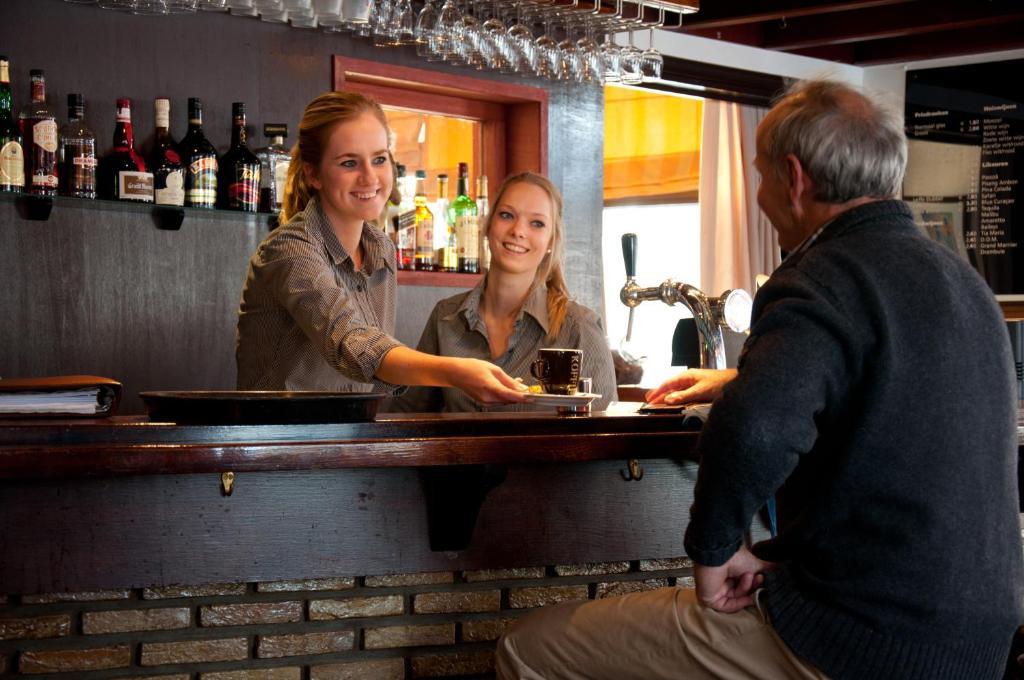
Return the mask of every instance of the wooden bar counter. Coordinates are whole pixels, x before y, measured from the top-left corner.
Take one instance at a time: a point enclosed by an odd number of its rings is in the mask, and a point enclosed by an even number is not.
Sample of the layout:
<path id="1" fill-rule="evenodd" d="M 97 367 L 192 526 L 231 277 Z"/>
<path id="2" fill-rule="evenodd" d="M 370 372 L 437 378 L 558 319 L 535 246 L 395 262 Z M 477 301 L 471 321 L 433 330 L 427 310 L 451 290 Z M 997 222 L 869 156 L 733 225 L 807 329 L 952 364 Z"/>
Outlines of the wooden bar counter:
<path id="1" fill-rule="evenodd" d="M 506 413 L 378 416 L 375 422 L 325 425 L 181 426 L 133 416 L 100 420 L 5 421 L 0 427 L 0 584 L 7 593 L 67 592 L 177 584 L 324 578 L 340 574 L 376 574 L 595 562 L 684 555 L 682 539 L 697 468 L 691 458 L 700 423 L 678 415 L 641 415 L 624 410 L 580 416 Z M 225 492 L 225 473 L 234 473 L 230 496 Z"/>

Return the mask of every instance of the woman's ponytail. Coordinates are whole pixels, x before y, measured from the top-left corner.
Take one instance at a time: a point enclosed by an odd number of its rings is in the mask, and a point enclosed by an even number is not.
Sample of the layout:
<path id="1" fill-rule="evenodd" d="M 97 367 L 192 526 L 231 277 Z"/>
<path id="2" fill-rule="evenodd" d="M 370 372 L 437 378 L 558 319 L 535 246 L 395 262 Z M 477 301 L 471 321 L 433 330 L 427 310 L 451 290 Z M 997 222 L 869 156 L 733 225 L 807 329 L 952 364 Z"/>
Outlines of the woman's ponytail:
<path id="1" fill-rule="evenodd" d="M 282 202 L 282 207 L 279 219 L 279 224 L 284 224 L 295 215 L 303 211 L 312 195 L 310 189 L 306 183 L 305 174 L 299 146 L 297 142 L 293 147 Z"/>

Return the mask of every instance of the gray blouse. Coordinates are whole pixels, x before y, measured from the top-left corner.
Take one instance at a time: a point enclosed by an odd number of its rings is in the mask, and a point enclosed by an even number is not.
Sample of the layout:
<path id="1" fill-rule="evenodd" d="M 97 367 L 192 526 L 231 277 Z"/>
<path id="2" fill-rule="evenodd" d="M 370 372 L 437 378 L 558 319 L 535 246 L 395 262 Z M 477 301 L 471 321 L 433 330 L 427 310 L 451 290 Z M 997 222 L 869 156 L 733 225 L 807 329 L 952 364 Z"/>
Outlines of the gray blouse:
<path id="1" fill-rule="evenodd" d="M 314 195 L 302 212 L 267 236 L 251 259 L 238 316 L 236 355 L 239 390 L 320 390 L 346 392 L 392 392 L 395 386 L 373 379 L 386 353 L 400 344 L 393 336 L 396 317 L 396 254 L 393 242 L 378 229 L 366 223 L 360 239 L 365 253 L 362 270 L 356 271 L 350 255 L 344 250 Z"/>
<path id="2" fill-rule="evenodd" d="M 547 342 L 549 323 L 546 299 L 547 289 L 542 285 L 534 289 L 525 301 L 514 326 L 507 351 L 496 359 L 491 359 L 486 326 L 479 313 L 479 306 L 485 283 L 485 278 L 475 288 L 440 301 L 433 310 L 420 339 L 417 350 L 435 355 L 484 359 L 495 364 L 511 376 L 521 378 L 528 385 L 538 384 L 530 373 L 530 365 L 541 347 L 560 347 L 582 349 L 581 377 L 593 378 L 593 391 L 603 396 L 592 404 L 592 410 L 604 410 L 609 402 L 616 399 L 616 385 L 612 357 L 599 316 L 585 307 L 570 300 L 564 321 L 554 342 Z M 548 410 L 552 408 L 533 404 L 483 406 L 456 388 L 411 387 L 406 394 L 385 405 L 385 409 L 406 412 L 525 411 Z"/>

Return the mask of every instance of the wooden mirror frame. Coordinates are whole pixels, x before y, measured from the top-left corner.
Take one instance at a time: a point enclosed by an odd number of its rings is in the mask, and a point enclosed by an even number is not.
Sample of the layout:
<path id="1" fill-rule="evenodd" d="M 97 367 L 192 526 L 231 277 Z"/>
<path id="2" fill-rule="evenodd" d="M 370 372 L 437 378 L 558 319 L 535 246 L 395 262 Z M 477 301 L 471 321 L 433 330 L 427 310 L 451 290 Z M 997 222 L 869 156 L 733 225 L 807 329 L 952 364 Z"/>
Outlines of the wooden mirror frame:
<path id="1" fill-rule="evenodd" d="M 469 118 L 480 122 L 484 155 L 483 173 L 491 179 L 492 186 L 497 187 L 507 175 L 528 170 L 547 174 L 548 124 L 548 92 L 540 88 L 480 78 L 475 78 L 429 70 L 336 56 L 333 61 L 333 86 L 335 90 L 355 91 L 373 98 L 381 104 L 437 114 Z"/>

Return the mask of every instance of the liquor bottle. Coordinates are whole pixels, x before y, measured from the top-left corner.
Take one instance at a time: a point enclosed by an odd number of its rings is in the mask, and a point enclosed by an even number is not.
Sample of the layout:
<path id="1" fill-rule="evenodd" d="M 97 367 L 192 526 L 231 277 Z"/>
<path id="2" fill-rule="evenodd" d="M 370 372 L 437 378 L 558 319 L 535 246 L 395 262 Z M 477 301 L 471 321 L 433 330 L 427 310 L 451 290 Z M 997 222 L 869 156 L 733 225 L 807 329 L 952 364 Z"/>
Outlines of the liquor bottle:
<path id="1" fill-rule="evenodd" d="M 477 178 L 476 193 L 476 203 L 478 211 L 478 222 L 480 229 L 480 268 L 482 272 L 490 267 L 490 256 L 489 241 L 486 234 L 489 212 L 488 179 L 486 175 L 481 175 Z"/>
<path id="2" fill-rule="evenodd" d="M 67 98 L 69 122 L 61 129 L 61 145 L 59 178 L 61 195 L 91 199 L 96 199 L 96 173 L 95 136 L 86 123 L 84 117 L 84 97 L 80 94 L 68 94 Z"/>
<path id="3" fill-rule="evenodd" d="M 402 214 L 398 217 L 397 231 L 395 235 L 399 269 L 411 270 L 416 268 L 416 230 L 415 211 Z"/>
<path id="4" fill-rule="evenodd" d="M 438 197 L 434 213 L 436 217 L 436 228 L 440 233 L 434 240 L 440 239 L 440 246 L 437 250 L 437 267 L 438 271 L 453 272 L 458 271 L 457 248 L 456 236 L 448 199 L 448 174 L 438 174 Z"/>
<path id="5" fill-rule="evenodd" d="M 399 228 L 403 225 L 415 224 L 415 216 L 416 208 L 414 198 L 417 192 L 418 184 L 418 176 L 407 175 L 399 179 L 399 184 L 401 197 L 399 205 L 397 206 L 398 212 L 396 224 Z"/>
<path id="6" fill-rule="evenodd" d="M 40 70 L 31 70 L 31 102 L 20 111 L 19 120 L 24 147 L 25 192 L 42 196 L 53 196 L 57 194 L 58 184 L 58 158 L 59 138 L 56 117 L 46 103 L 44 71 Z"/>
<path id="7" fill-rule="evenodd" d="M 430 269 L 435 268 L 433 241 L 434 217 L 427 206 L 426 185 L 426 174 L 424 170 L 416 170 L 416 185 L 414 203 L 414 219 L 412 228 L 407 228 L 404 234 L 400 232 L 400 241 L 405 248 L 399 252 L 404 262 L 410 250 L 415 253 L 417 269 L 428 268 L 420 266 L 423 259 L 429 256 L 430 260 Z M 409 246 L 410 237 L 414 243 L 424 243 L 422 258 L 418 245 L 412 250 Z"/>
<path id="8" fill-rule="evenodd" d="M 398 204 L 389 197 L 385 207 L 385 222 L 381 227 L 389 236 L 397 246 L 399 237 L 399 227 L 400 205 L 407 201 L 405 182 L 406 166 L 398 162 L 395 166 L 396 170 L 395 175 L 395 185 L 399 192 L 400 198 Z M 409 203 L 411 206 L 411 199 Z"/>
<path id="9" fill-rule="evenodd" d="M 189 126 L 186 134 L 179 144 L 179 155 L 185 170 L 185 205 L 189 207 L 212 208 L 216 207 L 218 166 L 216 150 L 205 137 L 202 130 L 202 101 L 198 98 L 188 98 L 188 116 Z"/>
<path id="10" fill-rule="evenodd" d="M 400 269 L 415 269 L 416 256 L 416 210 L 414 200 L 414 195 L 416 191 L 416 178 L 406 176 L 405 166 L 397 163 L 397 171 L 396 184 L 399 189 L 401 197 L 399 203 L 393 206 L 393 216 L 391 236 L 395 242 L 398 253 L 398 265 Z"/>
<path id="11" fill-rule="evenodd" d="M 134 136 L 131 118 L 131 101 L 125 97 L 116 100 L 116 122 L 113 138 L 113 150 L 99 162 L 98 182 L 101 198 L 153 203 L 153 175 L 148 171 L 144 160 L 134 147 Z"/>
<path id="12" fill-rule="evenodd" d="M 469 196 L 468 163 L 458 163 L 458 173 L 457 196 L 451 207 L 456 238 L 457 258 L 457 271 L 464 273 L 479 273 L 480 269 L 479 250 L 479 241 L 478 209 L 475 201 Z"/>
<path id="13" fill-rule="evenodd" d="M 230 148 L 218 161 L 218 190 L 220 208 L 256 213 L 258 206 L 260 179 L 260 159 L 248 149 L 246 142 L 246 127 L 245 105 L 241 102 L 233 102 L 232 107 L 232 139 Z"/>
<path id="14" fill-rule="evenodd" d="M 260 188 L 259 211 L 269 213 L 279 213 L 281 209 L 291 158 L 290 154 L 284 145 L 284 141 L 288 133 L 287 125 L 279 123 L 275 124 L 266 123 L 263 127 L 263 133 L 270 141 L 269 145 L 256 151 L 256 155 L 260 161 Z"/>
<path id="15" fill-rule="evenodd" d="M 447 243 L 447 226 L 446 217 L 448 213 L 448 175 L 445 173 L 439 173 L 436 178 L 437 182 L 437 188 L 436 199 L 432 206 L 432 211 L 436 218 L 436 226 L 433 237 L 437 263 L 440 263 L 443 257 L 443 250 Z"/>
<path id="16" fill-rule="evenodd" d="M 175 143 L 170 133 L 169 113 L 170 103 L 167 98 L 159 98 L 154 100 L 155 126 L 155 141 L 150 157 L 149 166 L 153 173 L 154 191 L 154 203 L 161 205 L 183 206 L 185 199 L 185 171 Z"/>
<path id="17" fill-rule="evenodd" d="M 22 144 L 22 136 L 19 128 L 13 120 L 12 107 L 12 99 L 9 75 L 9 62 L 6 56 L 0 56 L 0 191 L 7 192 L 22 192 L 24 187 L 24 156 Z"/>

